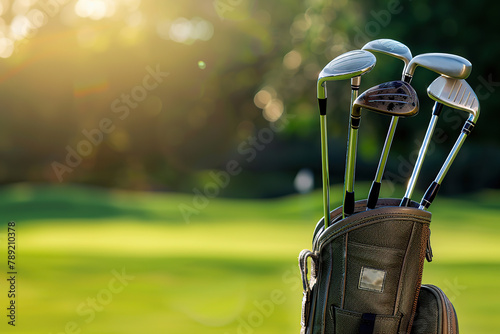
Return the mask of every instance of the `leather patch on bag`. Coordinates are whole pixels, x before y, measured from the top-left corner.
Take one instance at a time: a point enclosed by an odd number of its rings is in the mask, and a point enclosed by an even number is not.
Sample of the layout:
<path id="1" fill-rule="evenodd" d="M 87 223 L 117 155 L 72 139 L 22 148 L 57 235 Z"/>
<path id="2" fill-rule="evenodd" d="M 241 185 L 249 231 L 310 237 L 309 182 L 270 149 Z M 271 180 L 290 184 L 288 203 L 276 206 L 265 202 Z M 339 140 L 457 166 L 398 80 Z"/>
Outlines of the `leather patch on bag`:
<path id="1" fill-rule="evenodd" d="M 362 267 L 361 270 L 359 282 L 358 287 L 360 289 L 365 290 L 382 293 L 384 289 L 384 285 L 386 276 L 386 271 L 366 267 Z"/>

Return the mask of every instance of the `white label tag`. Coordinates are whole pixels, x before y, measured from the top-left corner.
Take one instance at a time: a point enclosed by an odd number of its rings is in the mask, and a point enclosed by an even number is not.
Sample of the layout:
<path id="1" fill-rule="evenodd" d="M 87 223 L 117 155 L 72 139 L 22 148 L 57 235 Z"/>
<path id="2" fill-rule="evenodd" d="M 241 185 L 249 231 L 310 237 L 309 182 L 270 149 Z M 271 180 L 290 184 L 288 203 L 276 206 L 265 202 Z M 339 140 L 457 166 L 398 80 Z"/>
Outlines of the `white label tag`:
<path id="1" fill-rule="evenodd" d="M 364 290 L 372 291 L 377 292 L 383 292 L 386 274 L 386 271 L 366 267 L 362 267 L 361 270 L 358 288 Z"/>

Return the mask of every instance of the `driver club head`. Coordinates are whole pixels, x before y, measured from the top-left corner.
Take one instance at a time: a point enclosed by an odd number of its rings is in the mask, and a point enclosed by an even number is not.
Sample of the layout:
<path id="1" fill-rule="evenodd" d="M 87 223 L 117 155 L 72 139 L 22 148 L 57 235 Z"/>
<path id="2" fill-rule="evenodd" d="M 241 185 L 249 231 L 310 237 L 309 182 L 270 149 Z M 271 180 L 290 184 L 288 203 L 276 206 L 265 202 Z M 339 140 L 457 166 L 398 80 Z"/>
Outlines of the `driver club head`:
<path id="1" fill-rule="evenodd" d="M 465 111 L 473 115 L 473 121 L 474 123 L 479 116 L 479 110 L 480 108 L 478 99 L 474 91 L 466 81 L 462 79 L 455 79 L 443 76 L 440 76 L 431 83 L 427 90 L 427 92 L 430 98 L 442 104 L 452 108 Z"/>
<path id="2" fill-rule="evenodd" d="M 355 115 L 360 115 L 360 109 L 363 108 L 377 112 L 386 115 L 400 117 L 410 117 L 416 115 L 419 109 L 419 102 L 417 94 L 414 88 L 408 83 L 401 81 L 391 81 L 372 87 L 361 94 L 355 101 L 353 105 L 352 114 Z"/>
<path id="3" fill-rule="evenodd" d="M 368 72 L 375 66 L 376 62 L 375 56 L 369 52 L 364 50 L 353 50 L 345 53 L 335 58 L 323 68 L 318 77 L 317 86 L 317 95 L 318 99 L 326 99 L 326 91 L 325 82 L 328 81 L 350 79 Z"/>
<path id="4" fill-rule="evenodd" d="M 378 39 L 369 42 L 365 44 L 362 48 L 362 50 L 368 50 L 366 51 L 376 52 L 388 55 L 397 58 L 401 60 L 405 63 L 405 68 L 407 67 L 412 58 L 412 54 L 409 48 L 404 44 L 395 40 L 389 39 Z"/>
<path id="5" fill-rule="evenodd" d="M 472 68 L 472 64 L 466 59 L 460 56 L 446 53 L 426 53 L 417 56 L 412 59 L 408 65 L 405 72 L 405 81 L 411 81 L 417 65 L 445 76 L 457 79 L 465 79 L 470 75 Z"/>

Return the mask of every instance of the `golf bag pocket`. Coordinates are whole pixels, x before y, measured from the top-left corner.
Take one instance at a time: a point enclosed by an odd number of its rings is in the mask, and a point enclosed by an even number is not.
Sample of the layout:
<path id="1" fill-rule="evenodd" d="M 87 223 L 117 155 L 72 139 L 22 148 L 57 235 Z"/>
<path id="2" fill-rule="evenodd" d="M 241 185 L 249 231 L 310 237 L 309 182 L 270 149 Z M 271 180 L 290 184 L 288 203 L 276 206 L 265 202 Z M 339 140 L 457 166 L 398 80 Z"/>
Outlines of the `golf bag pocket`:
<path id="1" fill-rule="evenodd" d="M 441 289 L 433 285 L 422 285 L 419 296 L 415 318 L 411 333 L 414 334 L 458 334 L 459 332 L 456 312 L 451 302 Z"/>
<path id="2" fill-rule="evenodd" d="M 356 202 L 356 213 L 341 220 L 342 207 L 331 212 L 331 225 L 326 229 L 318 224 L 313 239 L 313 251 L 302 251 L 301 256 L 301 268 L 304 290 L 302 332 L 307 334 L 326 333 L 346 334 L 350 333 L 401 334 L 410 332 L 417 305 L 417 300 L 420 288 L 424 261 L 426 257 L 430 232 L 429 228 L 431 213 L 412 207 L 398 207 L 399 200 L 379 200 L 380 207 L 366 212 L 366 201 Z M 311 258 L 311 279 L 307 279 L 307 258 Z"/>
<path id="3" fill-rule="evenodd" d="M 374 329 L 370 331 L 366 333 L 380 334 L 391 333 L 397 333 L 398 328 L 401 320 L 401 316 L 383 316 L 379 315 L 377 316 L 370 314 L 364 314 L 357 312 L 346 311 L 336 307 L 332 307 L 332 315 L 334 323 L 335 334 L 357 334 L 364 333 L 363 330 L 364 326 L 368 330 Z"/>

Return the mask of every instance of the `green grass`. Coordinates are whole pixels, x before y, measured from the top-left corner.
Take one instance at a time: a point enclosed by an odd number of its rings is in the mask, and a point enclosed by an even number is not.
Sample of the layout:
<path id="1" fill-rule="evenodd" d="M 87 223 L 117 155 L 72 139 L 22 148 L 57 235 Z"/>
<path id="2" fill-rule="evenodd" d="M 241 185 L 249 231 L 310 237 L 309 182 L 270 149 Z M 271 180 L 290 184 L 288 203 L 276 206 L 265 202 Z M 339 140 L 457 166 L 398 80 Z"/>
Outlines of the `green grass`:
<path id="1" fill-rule="evenodd" d="M 320 193 L 269 200 L 249 200 L 211 199 L 195 208 L 192 195 L 182 195 L 109 191 L 90 188 L 18 185 L 0 190 L 0 257 L 5 258 L 7 221 L 17 221 L 18 252 L 17 257 L 17 323 L 15 329 L 7 325 L 6 311 L 1 311 L 0 333 L 7 333 L 180 333 L 244 333 L 271 334 L 299 332 L 301 293 L 297 263 L 298 253 L 304 248 L 310 248 L 313 229 L 322 211 Z M 461 333 L 497 333 L 495 316 L 500 313 L 500 293 L 497 282 L 500 275 L 500 191 L 485 191 L 459 198 L 438 198 L 432 208 L 432 241 L 435 257 L 433 262 L 426 264 L 424 282 L 439 285 L 452 300 L 458 312 Z M 0 310 L 7 308 L 6 265 L 0 265 Z M 180 205 L 193 207 L 196 211 L 187 222 L 179 209 Z M 117 281 L 116 275 L 123 272 L 127 275 L 124 283 Z M 360 185 L 360 193 L 366 193 L 366 185 Z M 332 193 L 340 193 L 338 186 Z"/>

